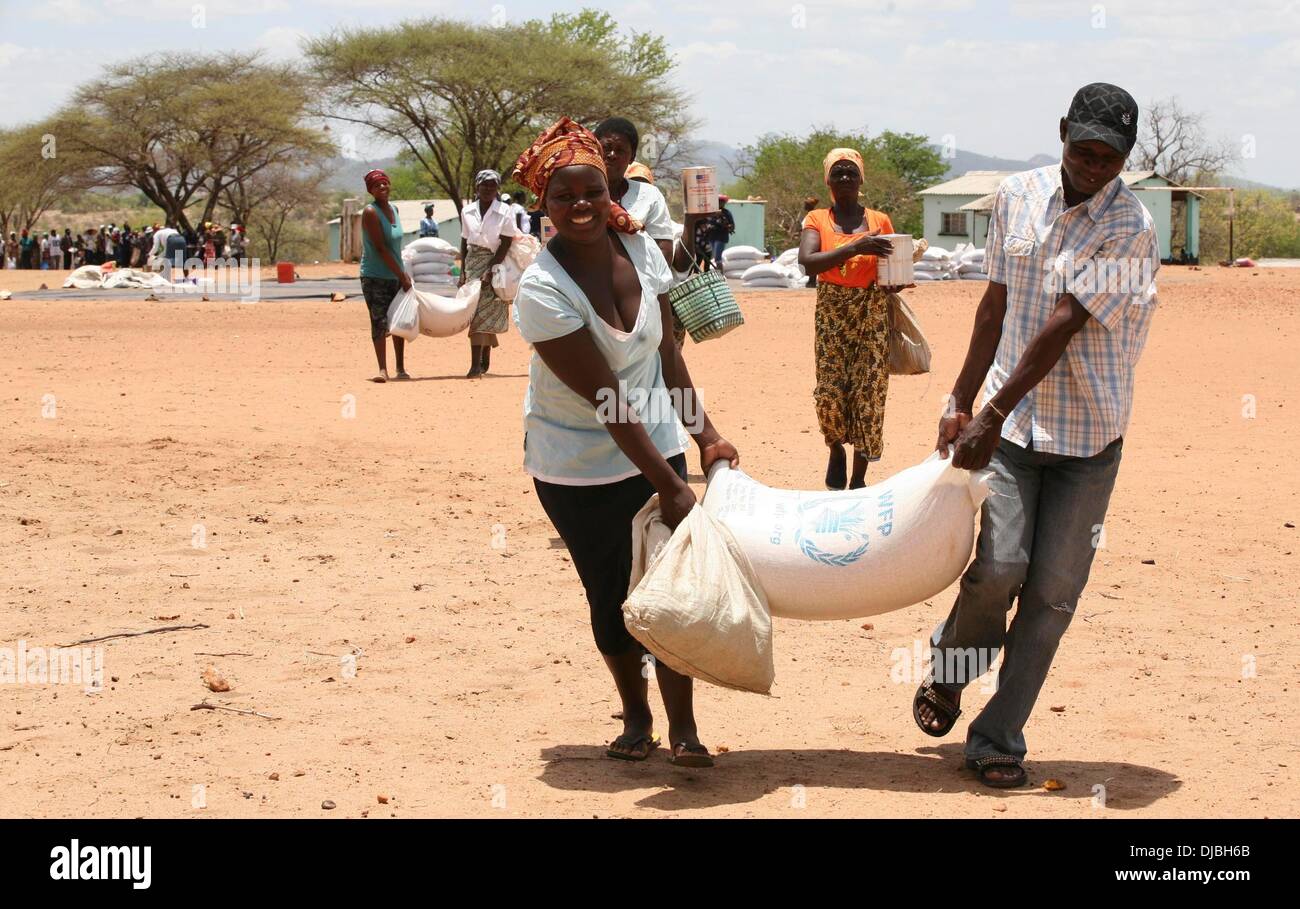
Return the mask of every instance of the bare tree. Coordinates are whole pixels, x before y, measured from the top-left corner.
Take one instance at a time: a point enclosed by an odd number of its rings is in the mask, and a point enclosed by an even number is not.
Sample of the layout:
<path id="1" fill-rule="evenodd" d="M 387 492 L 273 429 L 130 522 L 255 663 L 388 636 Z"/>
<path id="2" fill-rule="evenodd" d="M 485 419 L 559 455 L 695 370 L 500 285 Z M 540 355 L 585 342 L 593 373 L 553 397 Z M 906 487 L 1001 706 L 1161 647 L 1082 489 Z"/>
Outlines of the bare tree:
<path id="1" fill-rule="evenodd" d="M 291 165 L 280 165 L 260 172 L 241 186 L 243 204 L 247 213 L 247 226 L 252 229 L 251 239 L 270 261 L 279 261 L 290 227 L 294 221 L 318 212 L 326 198 L 320 188 L 326 176 L 326 168 L 322 165 L 302 171 Z"/>
<path id="2" fill-rule="evenodd" d="M 1140 120 L 1140 131 L 1137 143 L 1130 154 L 1129 167 L 1136 170 L 1154 170 L 1176 183 L 1187 184 L 1208 175 L 1222 172 L 1234 157 L 1232 144 L 1229 139 L 1208 137 L 1204 122 L 1204 113 L 1185 111 L 1176 97 L 1151 101 Z"/>

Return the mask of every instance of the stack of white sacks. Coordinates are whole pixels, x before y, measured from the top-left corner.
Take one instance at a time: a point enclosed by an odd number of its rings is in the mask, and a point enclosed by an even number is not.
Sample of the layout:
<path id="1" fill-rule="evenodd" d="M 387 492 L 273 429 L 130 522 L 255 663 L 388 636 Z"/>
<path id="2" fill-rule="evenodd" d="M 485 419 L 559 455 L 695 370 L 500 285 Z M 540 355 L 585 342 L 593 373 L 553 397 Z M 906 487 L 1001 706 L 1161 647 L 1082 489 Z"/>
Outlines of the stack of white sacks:
<path id="1" fill-rule="evenodd" d="M 740 276 L 744 287 L 800 288 L 806 285 L 806 274 L 798 262 L 798 248 L 791 248 L 780 254 L 774 262 L 760 261 L 744 270 Z M 731 272 L 724 272 L 731 278 Z M 724 267 L 726 255 L 724 252 Z"/>
<path id="2" fill-rule="evenodd" d="M 765 252 L 752 246 L 740 245 L 726 248 L 722 255 L 722 269 L 726 277 L 740 279 L 748 269 L 758 265 L 767 263 L 767 256 Z"/>
<path id="3" fill-rule="evenodd" d="M 411 275 L 413 283 L 417 289 L 437 293 L 453 292 L 458 280 L 451 272 L 457 253 L 456 247 L 439 238 L 420 238 L 406 245 L 402 252 L 403 264 Z"/>
<path id="4" fill-rule="evenodd" d="M 940 247 L 930 246 L 913 266 L 915 283 L 934 281 L 958 279 L 969 280 L 988 280 L 984 262 L 985 250 L 968 244 L 960 244 L 951 252 Z"/>
<path id="5" fill-rule="evenodd" d="M 956 261 L 956 277 L 963 280 L 973 280 L 988 281 L 988 276 L 985 270 L 985 249 L 963 244 L 953 253 Z"/>
<path id="6" fill-rule="evenodd" d="M 943 248 L 935 246 L 929 246 L 924 252 L 919 260 L 913 263 L 913 275 L 915 283 L 944 280 L 954 277 L 952 261 L 953 254 Z"/>

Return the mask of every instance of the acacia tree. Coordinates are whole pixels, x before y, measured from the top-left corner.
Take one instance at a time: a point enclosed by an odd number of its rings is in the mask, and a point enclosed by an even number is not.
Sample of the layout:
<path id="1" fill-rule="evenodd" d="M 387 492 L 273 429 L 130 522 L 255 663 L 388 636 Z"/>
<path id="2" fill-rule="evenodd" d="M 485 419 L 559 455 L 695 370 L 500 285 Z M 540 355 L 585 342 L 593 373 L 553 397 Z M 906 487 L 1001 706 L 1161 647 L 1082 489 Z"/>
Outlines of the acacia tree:
<path id="1" fill-rule="evenodd" d="M 661 38 L 640 34 L 621 36 L 609 14 L 586 11 L 576 15 L 495 27 L 442 19 L 403 22 L 391 27 L 343 29 L 305 43 L 306 53 L 319 80 L 322 115 L 363 128 L 372 138 L 398 144 L 459 209 L 475 172 L 486 167 L 504 172 L 541 127 L 564 114 L 589 125 L 613 113 L 628 117 L 649 133 L 680 123 L 687 99 L 667 82 L 675 63 Z"/>
<path id="2" fill-rule="evenodd" d="M 166 55 L 142 58 L 107 67 L 102 76 L 78 89 L 72 103 L 57 116 L 53 130 L 61 143 L 94 162 L 99 185 L 137 188 L 180 228 L 192 226 L 186 209 L 201 204 L 201 221 L 210 220 L 232 186 L 251 179 L 265 168 L 297 162 L 328 151 L 329 146 L 319 131 L 304 123 L 310 80 L 292 66 L 262 62 L 259 53 L 227 53 L 208 56 Z"/>
<path id="3" fill-rule="evenodd" d="M 85 186 L 87 179 L 86 160 L 73 150 L 59 144 L 49 123 L 39 123 L 0 132 L 0 236 L 6 236 L 11 231 L 30 229 L 45 212 L 66 195 Z"/>
<path id="4" fill-rule="evenodd" d="M 760 197 L 766 201 L 766 241 L 775 246 L 792 246 L 799 242 L 806 198 L 815 196 L 823 206 L 829 203 L 829 191 L 824 182 L 823 158 L 830 149 L 841 146 L 857 149 L 863 157 L 865 172 L 861 191 L 864 205 L 887 213 L 899 232 L 921 233 L 921 207 L 915 191 L 931 183 L 930 175 L 944 171 L 937 154 L 928 148 L 924 136 L 884 133 L 874 139 L 863 133 L 842 133 L 823 126 L 805 137 L 771 134 L 744 148 L 735 168 L 740 175 L 737 185 L 740 193 Z"/>

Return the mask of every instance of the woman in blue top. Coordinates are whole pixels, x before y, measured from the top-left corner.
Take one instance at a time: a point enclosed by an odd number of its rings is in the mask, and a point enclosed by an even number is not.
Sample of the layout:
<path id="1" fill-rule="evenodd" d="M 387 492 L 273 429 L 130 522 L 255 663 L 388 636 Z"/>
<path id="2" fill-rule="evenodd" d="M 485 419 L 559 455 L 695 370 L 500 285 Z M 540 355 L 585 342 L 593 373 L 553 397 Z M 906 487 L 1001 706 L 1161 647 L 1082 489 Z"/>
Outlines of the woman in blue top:
<path id="1" fill-rule="evenodd" d="M 563 117 L 518 158 L 514 176 L 538 197 L 558 232 L 521 278 L 514 315 L 522 336 L 534 348 L 525 407 L 525 463 L 546 513 L 565 542 L 586 591 L 595 639 L 622 698 L 624 731 L 607 748 L 608 757 L 643 761 L 657 745 L 647 694 L 646 653 L 624 628 L 621 610 L 631 573 L 631 519 L 656 491 L 665 523 L 675 528 L 697 502 L 686 480 L 684 423 L 700 449 L 703 470 L 719 459 L 738 464 L 737 450 L 719 435 L 702 408 L 671 332 L 672 312 L 666 296 L 672 276 L 660 251 L 625 210 L 611 201 L 602 147 L 592 133 Z M 655 672 L 668 717 L 673 764 L 710 767 L 713 760 L 697 735 L 690 678 L 659 664 Z"/>
<path id="2" fill-rule="evenodd" d="M 402 266 L 400 260 L 403 234 L 398 214 L 389 202 L 390 180 L 383 170 L 372 170 L 365 175 L 366 188 L 375 201 L 362 212 L 363 251 L 360 268 L 361 286 L 370 316 L 371 335 L 380 371 L 372 381 L 379 383 L 388 382 L 386 359 L 387 314 L 389 306 L 400 290 L 409 290 L 413 282 Z M 410 379 L 404 368 L 404 339 L 393 336 L 397 372 L 396 379 Z"/>

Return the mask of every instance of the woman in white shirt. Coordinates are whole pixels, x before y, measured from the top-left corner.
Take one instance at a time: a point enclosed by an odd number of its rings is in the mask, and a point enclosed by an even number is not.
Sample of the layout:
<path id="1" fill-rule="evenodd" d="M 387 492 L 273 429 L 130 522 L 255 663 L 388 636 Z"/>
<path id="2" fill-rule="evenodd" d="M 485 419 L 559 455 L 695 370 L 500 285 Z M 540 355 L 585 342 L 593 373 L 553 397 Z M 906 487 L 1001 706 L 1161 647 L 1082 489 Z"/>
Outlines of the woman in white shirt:
<path id="1" fill-rule="evenodd" d="M 644 761 L 658 744 L 647 696 L 646 652 L 624 627 L 621 610 L 630 579 L 632 518 L 657 491 L 664 523 L 675 528 L 697 502 L 686 480 L 685 455 L 689 434 L 699 447 L 704 472 L 718 459 L 738 464 L 737 450 L 718 433 L 704 412 L 678 348 L 666 333 L 672 314 L 666 295 L 672 277 L 656 246 L 626 211 L 611 201 L 601 146 L 593 134 L 566 117 L 542 134 L 517 161 L 513 176 L 538 196 L 557 233 L 521 278 L 514 314 L 522 336 L 533 348 L 525 410 L 525 468 L 533 477 L 538 499 L 566 545 L 586 591 L 594 637 L 622 700 L 624 731 L 608 745 L 606 755 L 621 760 Z M 661 664 L 654 670 L 668 716 L 672 763 L 693 767 L 712 766 L 708 749 L 700 743 L 693 711 L 692 680 Z"/>
<path id="2" fill-rule="evenodd" d="M 499 199 L 500 175 L 495 170 L 483 169 L 475 177 L 476 200 L 464 208 L 461 215 L 461 241 L 462 269 L 459 283 L 463 285 L 468 280 L 482 279 L 478 307 L 470 327 L 471 365 L 467 378 L 485 375 L 490 365 L 490 349 L 498 345 L 497 335 L 508 330 L 508 303 L 498 298 L 492 287 L 491 268 L 503 261 L 514 238 L 520 235 L 512 208 Z"/>
<path id="3" fill-rule="evenodd" d="M 644 226 L 643 230 L 653 241 L 676 273 L 689 275 L 694 269 L 694 239 L 696 224 L 704 215 L 685 213 L 682 240 L 675 247 L 673 224 L 664 194 L 651 183 L 627 177 L 628 168 L 633 164 L 639 145 L 639 134 L 633 123 L 623 117 L 610 117 L 599 123 L 594 131 L 603 148 L 611 198 Z M 685 328 L 674 314 L 672 328 L 675 341 L 680 346 L 685 340 Z"/>

